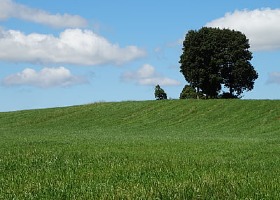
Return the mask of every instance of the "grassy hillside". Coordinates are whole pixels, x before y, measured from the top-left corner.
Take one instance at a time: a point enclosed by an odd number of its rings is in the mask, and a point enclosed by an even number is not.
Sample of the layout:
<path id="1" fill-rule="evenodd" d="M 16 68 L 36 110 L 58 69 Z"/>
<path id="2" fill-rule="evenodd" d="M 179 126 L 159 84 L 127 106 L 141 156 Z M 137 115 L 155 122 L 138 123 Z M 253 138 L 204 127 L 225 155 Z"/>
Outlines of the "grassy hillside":
<path id="1" fill-rule="evenodd" d="M 280 101 L 258 100 L 218 100 L 196 101 L 171 100 L 165 101 L 102 103 L 71 107 L 0 113 L 0 199 L 111 199 L 150 199 L 246 199 L 280 199 L 280 194 Z"/>

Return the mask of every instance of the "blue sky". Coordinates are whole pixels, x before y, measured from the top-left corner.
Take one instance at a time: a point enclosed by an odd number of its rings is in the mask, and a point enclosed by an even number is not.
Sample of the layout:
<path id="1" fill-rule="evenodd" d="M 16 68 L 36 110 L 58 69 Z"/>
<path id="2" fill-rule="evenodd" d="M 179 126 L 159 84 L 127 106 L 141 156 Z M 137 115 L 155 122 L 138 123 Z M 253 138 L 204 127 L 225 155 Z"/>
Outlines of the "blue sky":
<path id="1" fill-rule="evenodd" d="M 280 29 L 279 25 L 280 17 L 280 4 L 278 0 L 234 1 L 217 0 L 209 1 L 187 1 L 183 0 L 163 1 L 151 1 L 145 0 L 137 1 L 121 0 L 117 1 L 107 0 L 98 1 L 94 0 L 84 0 L 80 1 L 72 0 L 49 1 L 25 0 L 0 0 L 0 111 L 5 111 L 75 105 L 103 101 L 154 100 L 154 88 L 156 84 L 160 84 L 170 98 L 178 98 L 182 89 L 186 83 L 183 76 L 180 72 L 179 58 L 181 54 L 182 42 L 186 33 L 193 29 L 199 29 L 203 26 L 229 28 L 241 31 L 249 38 L 254 58 L 251 62 L 259 74 L 253 91 L 243 93 L 245 99 L 280 99 L 280 55 Z"/>

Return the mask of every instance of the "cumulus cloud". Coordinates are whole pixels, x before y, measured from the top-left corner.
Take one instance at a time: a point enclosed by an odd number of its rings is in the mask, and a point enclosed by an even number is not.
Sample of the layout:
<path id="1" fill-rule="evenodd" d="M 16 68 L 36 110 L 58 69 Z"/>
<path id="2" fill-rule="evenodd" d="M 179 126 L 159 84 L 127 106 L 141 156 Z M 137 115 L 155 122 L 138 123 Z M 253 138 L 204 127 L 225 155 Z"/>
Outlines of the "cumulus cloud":
<path id="1" fill-rule="evenodd" d="M 272 72 L 271 74 L 270 72 L 267 83 L 274 84 L 279 84 L 280 86 L 280 72 Z"/>
<path id="2" fill-rule="evenodd" d="M 25 69 L 21 72 L 14 74 L 11 75 L 3 79 L 2 84 L 5 86 L 17 86 L 24 85 L 38 87 L 43 88 L 60 87 L 64 87 L 79 84 L 85 83 L 87 82 L 86 78 L 72 75 L 70 71 L 64 67 L 59 67 L 57 68 L 44 68 L 38 72 L 32 69 L 28 68 Z"/>
<path id="3" fill-rule="evenodd" d="M 181 85 L 179 84 L 181 83 L 176 80 L 165 77 L 158 73 L 156 71 L 154 67 L 148 64 L 146 64 L 144 65 L 136 71 L 132 72 L 127 72 L 122 75 L 122 80 L 127 81 L 131 81 L 135 82 L 140 85 L 150 85 L 154 86 L 158 84 L 164 86 L 168 86 Z"/>
<path id="4" fill-rule="evenodd" d="M 19 31 L 11 30 L 6 31 L 0 29 L 0 60 L 3 60 L 13 62 L 46 63 L 85 65 L 115 64 L 119 65 L 136 59 L 145 55 L 144 51 L 135 46 L 127 46 L 122 48 L 117 44 L 113 44 L 111 43 L 103 37 L 89 30 L 73 29 L 67 29 L 58 36 L 33 33 L 27 35 Z"/>
<path id="5" fill-rule="evenodd" d="M 0 20 L 4 20 L 10 18 L 18 18 L 24 20 L 42 24 L 47 25 L 53 27 L 62 28 L 66 27 L 71 28 L 85 27 L 87 25 L 87 21 L 83 18 L 77 15 L 63 14 L 64 15 L 58 14 L 51 14 L 43 10 L 31 8 L 27 6 L 13 2 L 12 0 L 0 0 Z"/>
<path id="6" fill-rule="evenodd" d="M 245 10 L 237 10 L 232 13 L 226 13 L 224 17 L 216 19 L 206 24 L 206 26 L 211 27 L 229 28 L 243 32 L 249 39 L 253 51 L 271 50 L 280 49 L 280 28 L 279 24 L 280 18 L 280 9 L 276 9 L 264 8 L 265 9 Z"/>

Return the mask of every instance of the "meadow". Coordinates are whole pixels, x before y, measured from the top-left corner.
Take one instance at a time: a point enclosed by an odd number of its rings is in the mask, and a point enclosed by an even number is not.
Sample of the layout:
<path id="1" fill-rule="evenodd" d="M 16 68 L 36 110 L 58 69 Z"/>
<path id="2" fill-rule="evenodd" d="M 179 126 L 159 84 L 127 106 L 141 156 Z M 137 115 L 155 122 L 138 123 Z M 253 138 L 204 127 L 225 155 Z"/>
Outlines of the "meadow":
<path id="1" fill-rule="evenodd" d="M 165 100 L 163 101 L 154 101 L 99 103 L 61 108 L 43 109 L 0 113 L 0 199 L 214 199 L 280 199 L 280 100 Z"/>

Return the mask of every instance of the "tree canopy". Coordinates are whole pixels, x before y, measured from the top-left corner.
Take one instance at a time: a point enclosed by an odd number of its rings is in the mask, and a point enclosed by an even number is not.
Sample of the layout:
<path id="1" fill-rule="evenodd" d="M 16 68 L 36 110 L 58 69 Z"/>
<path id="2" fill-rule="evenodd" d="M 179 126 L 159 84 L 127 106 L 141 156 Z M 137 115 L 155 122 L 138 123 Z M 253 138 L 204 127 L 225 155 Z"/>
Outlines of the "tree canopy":
<path id="1" fill-rule="evenodd" d="M 196 91 L 194 87 L 193 89 L 193 87 L 189 85 L 185 85 L 185 86 L 180 94 L 180 99 L 194 99 L 199 97 L 197 92 Z"/>
<path id="2" fill-rule="evenodd" d="M 163 89 L 158 85 L 156 86 L 155 87 L 155 96 L 156 100 L 162 100 L 167 99 L 167 95 Z"/>
<path id="3" fill-rule="evenodd" d="M 233 97 L 241 95 L 244 91 L 248 91 L 252 90 L 254 86 L 254 82 L 258 77 L 258 75 L 254 68 L 251 64 L 252 54 L 249 50 L 250 46 L 249 41 L 244 34 L 238 31 L 228 29 L 224 29 L 204 27 L 197 31 L 192 30 L 187 33 L 183 44 L 183 52 L 180 58 L 180 70 L 191 87 L 195 88 L 197 93 L 203 93 L 208 98 L 217 98 L 222 88 L 228 88 L 229 95 Z"/>

